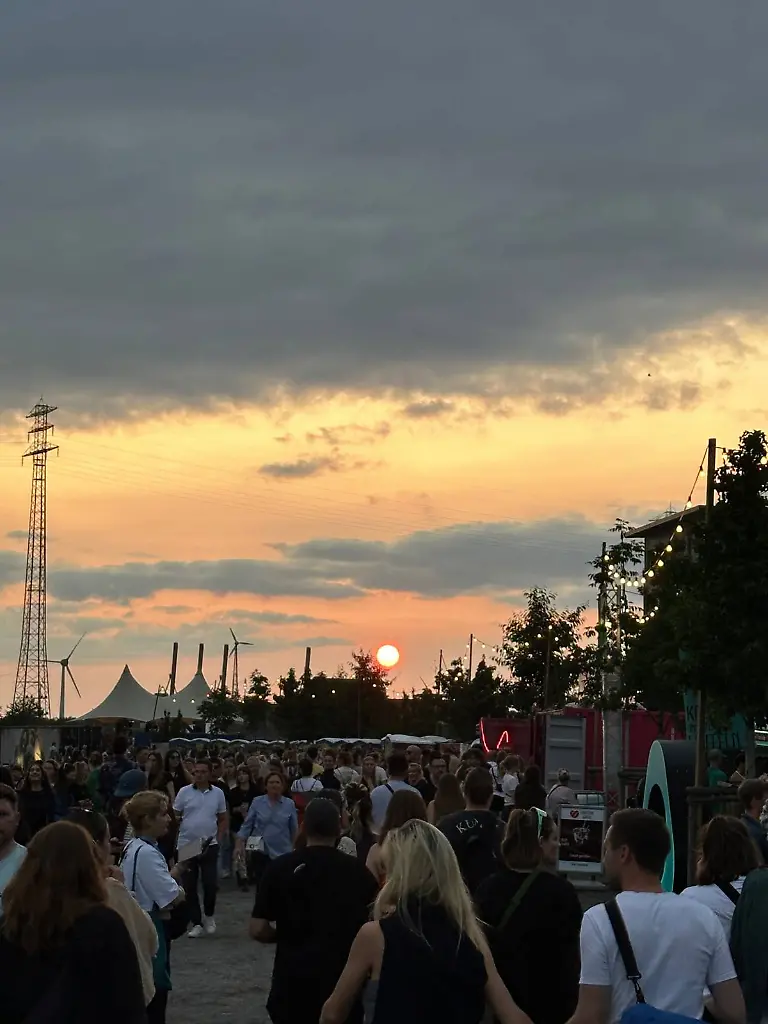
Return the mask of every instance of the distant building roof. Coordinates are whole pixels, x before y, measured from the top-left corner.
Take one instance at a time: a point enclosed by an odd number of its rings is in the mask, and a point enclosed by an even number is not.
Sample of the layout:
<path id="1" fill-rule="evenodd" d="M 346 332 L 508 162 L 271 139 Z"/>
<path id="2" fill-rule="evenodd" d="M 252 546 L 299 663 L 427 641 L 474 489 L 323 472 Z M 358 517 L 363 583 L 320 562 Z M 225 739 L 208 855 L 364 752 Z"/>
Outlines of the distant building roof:
<path id="1" fill-rule="evenodd" d="M 705 505 L 697 505 L 680 512 L 669 513 L 642 526 L 629 531 L 624 536 L 628 538 L 645 538 L 653 534 L 658 531 L 668 528 L 673 528 L 679 521 L 689 518 L 698 518 L 705 512 Z"/>

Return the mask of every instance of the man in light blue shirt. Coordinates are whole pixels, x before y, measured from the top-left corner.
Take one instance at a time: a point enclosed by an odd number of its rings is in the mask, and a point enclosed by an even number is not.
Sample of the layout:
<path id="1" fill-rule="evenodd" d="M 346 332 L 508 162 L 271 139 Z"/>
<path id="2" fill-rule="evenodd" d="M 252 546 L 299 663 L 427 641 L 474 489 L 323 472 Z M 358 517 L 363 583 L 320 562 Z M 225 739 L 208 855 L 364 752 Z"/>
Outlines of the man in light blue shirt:
<path id="1" fill-rule="evenodd" d="M 408 761 L 404 753 L 392 753 L 387 761 L 387 768 L 389 776 L 389 781 L 373 789 L 371 794 L 373 830 L 379 832 L 383 824 L 388 806 L 395 792 L 404 789 L 420 795 L 418 790 L 410 785 L 405 781 L 408 773 Z"/>
<path id="2" fill-rule="evenodd" d="M 2 897 L 4 891 L 23 861 L 26 855 L 26 849 L 15 841 L 15 835 L 19 825 L 18 798 L 16 793 L 10 786 L 0 785 L 0 913 L 2 909 Z"/>

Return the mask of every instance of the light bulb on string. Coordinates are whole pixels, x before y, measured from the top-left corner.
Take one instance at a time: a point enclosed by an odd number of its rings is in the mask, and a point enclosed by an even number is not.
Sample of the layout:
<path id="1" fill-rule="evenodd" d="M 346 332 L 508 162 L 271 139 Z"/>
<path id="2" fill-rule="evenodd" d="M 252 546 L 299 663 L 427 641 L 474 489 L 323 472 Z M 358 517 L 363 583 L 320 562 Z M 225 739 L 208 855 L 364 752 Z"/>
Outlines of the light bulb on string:
<path id="1" fill-rule="evenodd" d="M 671 544 L 667 544 L 665 548 L 666 553 L 670 553 L 674 550 Z"/>
<path id="2" fill-rule="evenodd" d="M 675 530 L 676 533 L 679 534 L 683 533 L 683 526 L 679 524 L 678 525 Z"/>
<path id="3" fill-rule="evenodd" d="M 660 558 L 657 562 L 657 567 L 659 568 L 663 568 L 664 564 L 664 561 L 661 559 Z"/>
<path id="4" fill-rule="evenodd" d="M 649 578 L 653 578 L 655 574 L 653 569 L 649 569 L 647 573 L 647 577 Z"/>

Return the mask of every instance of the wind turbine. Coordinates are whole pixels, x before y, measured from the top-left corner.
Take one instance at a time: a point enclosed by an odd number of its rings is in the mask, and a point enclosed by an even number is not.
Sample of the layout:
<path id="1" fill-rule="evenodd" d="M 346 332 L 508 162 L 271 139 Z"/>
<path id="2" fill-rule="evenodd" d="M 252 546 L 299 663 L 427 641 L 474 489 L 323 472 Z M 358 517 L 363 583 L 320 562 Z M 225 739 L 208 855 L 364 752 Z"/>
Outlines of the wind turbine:
<path id="1" fill-rule="evenodd" d="M 231 627 L 229 628 L 234 642 L 233 648 L 230 656 L 233 656 L 234 660 L 232 684 L 232 693 L 235 698 L 239 698 L 239 673 L 238 650 L 239 646 L 253 646 L 253 643 L 246 641 L 239 641 Z"/>
<path id="2" fill-rule="evenodd" d="M 68 674 L 78 696 L 82 697 L 69 665 L 70 659 L 79 645 L 87 634 L 83 634 L 73 647 L 68 656 L 60 660 L 49 660 L 48 664 L 58 664 L 61 668 L 60 690 L 59 703 L 59 719 L 63 720 L 65 716 L 65 699 L 66 677 Z"/>

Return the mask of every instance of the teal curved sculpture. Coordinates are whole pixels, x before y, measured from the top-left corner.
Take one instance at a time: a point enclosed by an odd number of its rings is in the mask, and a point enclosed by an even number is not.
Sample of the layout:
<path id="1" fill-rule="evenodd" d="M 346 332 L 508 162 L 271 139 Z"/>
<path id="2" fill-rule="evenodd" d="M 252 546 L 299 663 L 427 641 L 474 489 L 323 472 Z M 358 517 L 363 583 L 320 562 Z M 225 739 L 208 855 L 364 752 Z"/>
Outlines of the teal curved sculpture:
<path id="1" fill-rule="evenodd" d="M 687 858 L 688 854 L 686 789 L 694 783 L 695 745 L 692 741 L 672 740 L 657 740 L 652 744 L 649 755 L 643 797 L 643 807 L 650 809 L 664 818 L 671 837 L 671 847 L 662 878 L 662 886 L 665 891 L 681 891 L 687 883 Z"/>

